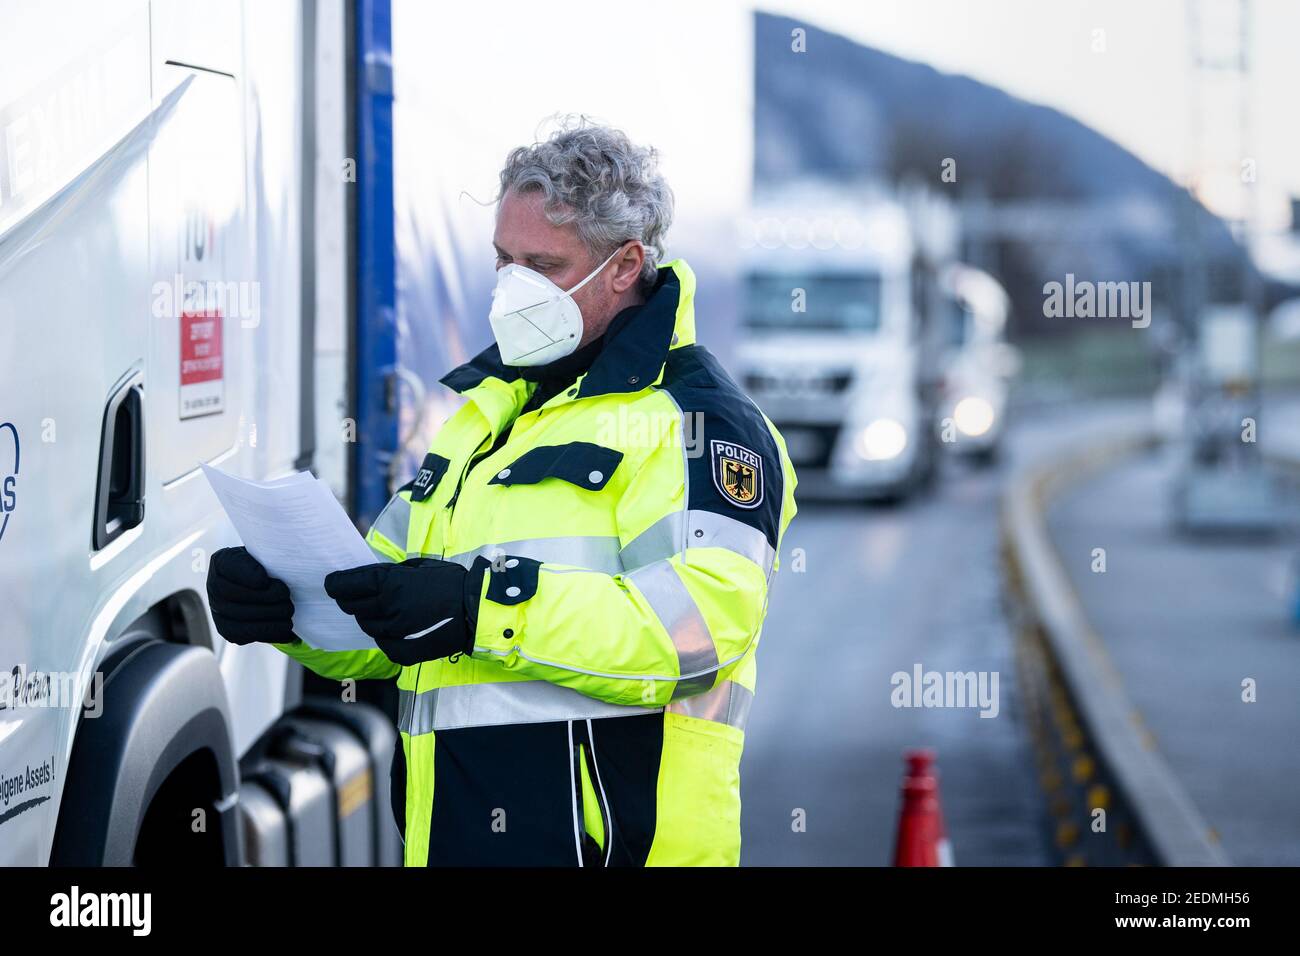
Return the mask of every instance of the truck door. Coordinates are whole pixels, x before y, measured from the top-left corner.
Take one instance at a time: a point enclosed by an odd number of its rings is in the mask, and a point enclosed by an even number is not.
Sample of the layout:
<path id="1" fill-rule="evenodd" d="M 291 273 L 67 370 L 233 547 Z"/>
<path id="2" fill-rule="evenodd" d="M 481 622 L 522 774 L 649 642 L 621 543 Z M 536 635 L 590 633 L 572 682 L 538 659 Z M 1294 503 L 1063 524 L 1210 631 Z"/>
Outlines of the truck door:
<path id="1" fill-rule="evenodd" d="M 243 159 L 243 126 L 238 87 L 234 76 L 166 63 L 160 68 L 164 85 L 176 84 L 176 103 L 164 117 L 150 154 L 150 212 L 151 258 L 149 425 L 150 470 L 165 484 L 232 449 L 240 439 L 247 440 L 256 423 L 244 421 L 242 437 L 238 413 L 241 370 L 250 367 L 254 355 L 252 330 L 260 323 L 260 286 L 246 265 L 242 236 L 244 184 Z"/>

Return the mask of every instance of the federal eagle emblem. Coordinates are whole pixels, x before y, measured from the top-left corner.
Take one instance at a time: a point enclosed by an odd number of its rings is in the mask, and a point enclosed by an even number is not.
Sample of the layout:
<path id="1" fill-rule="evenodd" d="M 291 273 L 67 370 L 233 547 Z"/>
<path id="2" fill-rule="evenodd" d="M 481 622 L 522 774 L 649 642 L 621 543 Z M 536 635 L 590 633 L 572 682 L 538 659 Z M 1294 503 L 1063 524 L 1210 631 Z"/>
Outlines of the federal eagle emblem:
<path id="1" fill-rule="evenodd" d="M 762 464 L 761 457 L 748 448 L 730 442 L 714 439 L 711 443 L 712 471 L 714 483 L 725 499 L 740 508 L 756 508 L 761 502 L 764 494 Z"/>

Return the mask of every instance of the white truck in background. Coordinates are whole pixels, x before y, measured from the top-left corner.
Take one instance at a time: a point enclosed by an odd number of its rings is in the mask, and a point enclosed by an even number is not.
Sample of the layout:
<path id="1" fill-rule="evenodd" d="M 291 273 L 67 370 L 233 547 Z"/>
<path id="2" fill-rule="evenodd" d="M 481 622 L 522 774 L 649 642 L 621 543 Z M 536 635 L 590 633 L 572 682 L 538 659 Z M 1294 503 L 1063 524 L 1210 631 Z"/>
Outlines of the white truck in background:
<path id="1" fill-rule="evenodd" d="M 940 368 L 935 333 L 941 302 L 937 274 L 956 244 L 955 221 L 944 207 L 918 194 L 900 197 L 876 189 L 800 183 L 757 198 L 740 231 L 743 254 L 742 342 L 738 356 L 745 387 L 780 429 L 807 496 L 846 499 L 900 499 L 927 485 L 935 476 L 939 455 L 936 428 Z"/>
<path id="2" fill-rule="evenodd" d="M 216 634 L 205 599 L 207 558 L 237 540 L 198 467 L 204 461 L 246 477 L 273 478 L 309 466 L 345 492 L 349 251 L 345 161 L 351 153 L 343 116 L 356 70 L 352 4 L 321 2 L 232 5 L 214 0 L 55 0 L 38 4 L 0 0 L 0 609 L 0 866 L 59 864 L 114 865 L 168 862 L 250 864 L 397 863 L 401 848 L 386 789 L 395 733 L 380 710 L 336 700 L 300 703 L 301 669 L 269 646 L 233 647 Z"/>
<path id="3" fill-rule="evenodd" d="M 1019 352 L 1005 341 L 1011 301 L 1002 286 L 990 273 L 962 263 L 951 263 L 940 271 L 941 316 L 939 322 L 940 359 L 942 367 L 938 427 L 942 443 L 953 453 L 981 465 L 995 461 L 1005 432 L 1011 382 L 1019 370 Z"/>

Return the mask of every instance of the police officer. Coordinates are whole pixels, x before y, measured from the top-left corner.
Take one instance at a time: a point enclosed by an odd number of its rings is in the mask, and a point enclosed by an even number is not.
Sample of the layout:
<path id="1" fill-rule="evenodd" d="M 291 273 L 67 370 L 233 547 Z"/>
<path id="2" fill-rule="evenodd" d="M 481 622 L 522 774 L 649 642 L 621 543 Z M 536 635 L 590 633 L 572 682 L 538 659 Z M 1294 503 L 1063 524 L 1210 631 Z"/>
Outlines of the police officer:
<path id="1" fill-rule="evenodd" d="M 414 479 L 396 492 L 367 535 L 381 562 L 331 573 L 324 588 L 376 643 L 373 650 L 332 652 L 311 648 L 293 633 L 290 593 L 240 547 L 213 556 L 208 586 L 216 628 L 231 642 L 269 642 L 319 674 L 333 679 L 396 678 L 400 695 L 401 758 L 393 769 L 407 865 L 736 865 L 740 847 L 739 762 L 756 679 L 755 654 L 782 535 L 793 515 L 795 477 L 779 433 L 696 338 L 693 272 L 681 259 L 659 264 L 673 200 L 651 149 L 637 147 L 618 131 L 583 123 L 566 126 L 545 142 L 513 150 L 501 172 L 495 235 L 498 277 L 489 319 L 496 343 L 441 379 L 466 400 L 439 432 Z"/>

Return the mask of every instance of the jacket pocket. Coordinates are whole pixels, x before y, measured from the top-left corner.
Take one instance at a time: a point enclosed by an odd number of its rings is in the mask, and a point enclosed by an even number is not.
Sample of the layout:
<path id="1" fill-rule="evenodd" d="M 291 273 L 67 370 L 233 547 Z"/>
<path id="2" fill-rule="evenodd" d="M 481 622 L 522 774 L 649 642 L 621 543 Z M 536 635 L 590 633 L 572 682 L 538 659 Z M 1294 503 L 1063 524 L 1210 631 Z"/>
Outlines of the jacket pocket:
<path id="1" fill-rule="evenodd" d="M 663 717 L 663 744 L 657 796 L 657 827 L 646 866 L 738 866 L 740 851 L 740 791 L 739 768 L 745 734 L 736 728 L 667 711 Z"/>
<path id="2" fill-rule="evenodd" d="M 576 441 L 561 445 L 540 446 L 530 450 L 500 470 L 488 483 L 509 486 L 520 484 L 536 484 L 548 478 L 555 478 L 588 490 L 602 490 L 608 482 L 623 458 L 623 452 L 588 442 Z"/>

